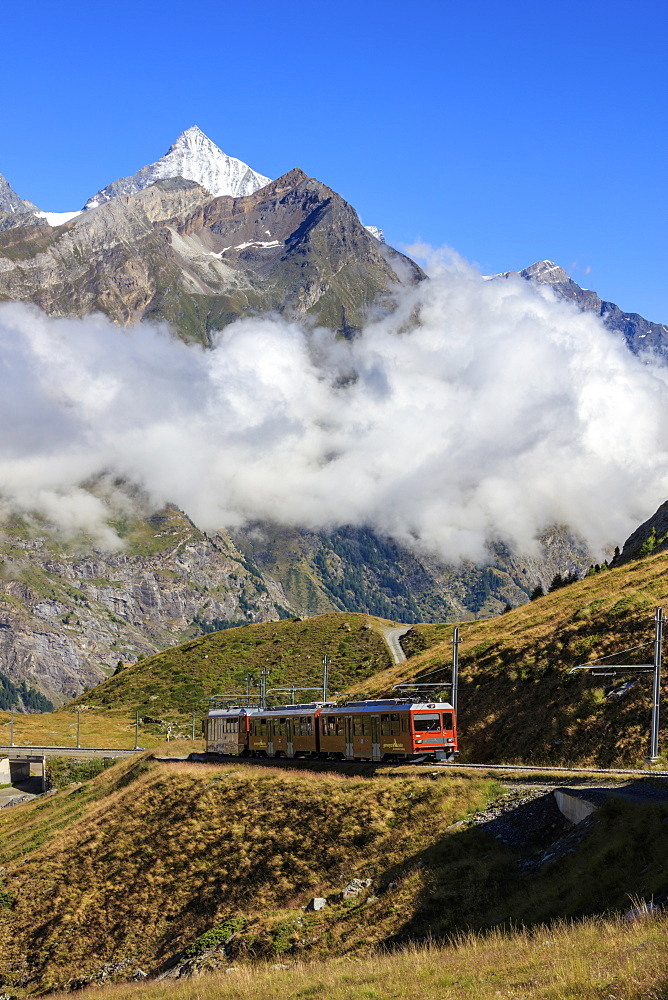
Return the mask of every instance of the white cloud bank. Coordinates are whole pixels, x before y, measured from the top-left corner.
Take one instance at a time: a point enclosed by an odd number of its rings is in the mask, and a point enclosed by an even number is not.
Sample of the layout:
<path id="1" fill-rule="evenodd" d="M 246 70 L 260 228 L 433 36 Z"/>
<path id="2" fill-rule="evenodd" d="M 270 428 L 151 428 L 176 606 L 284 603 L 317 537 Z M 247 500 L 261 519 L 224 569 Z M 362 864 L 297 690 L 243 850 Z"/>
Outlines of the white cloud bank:
<path id="1" fill-rule="evenodd" d="M 668 372 L 656 363 L 639 361 L 596 318 L 552 297 L 550 290 L 518 279 L 487 281 L 458 262 L 432 265 L 432 280 L 402 292 L 393 316 L 368 324 L 360 338 L 350 343 L 275 317 L 241 320 L 220 333 L 214 351 L 187 346 L 148 324 L 121 330 L 102 317 L 51 320 L 31 306 L 0 305 L 0 355 L 4 388 L 0 398 L 0 491 L 5 509 L 40 512 L 61 529 L 95 531 L 104 545 L 113 543 L 103 504 L 80 485 L 106 473 L 140 485 L 156 506 L 173 501 L 206 530 L 263 518 L 314 529 L 349 523 L 369 525 L 399 540 L 450 558 L 483 556 L 485 539 L 494 535 L 528 552 L 538 532 L 552 523 L 566 523 L 597 548 L 620 541 L 668 495 Z"/>

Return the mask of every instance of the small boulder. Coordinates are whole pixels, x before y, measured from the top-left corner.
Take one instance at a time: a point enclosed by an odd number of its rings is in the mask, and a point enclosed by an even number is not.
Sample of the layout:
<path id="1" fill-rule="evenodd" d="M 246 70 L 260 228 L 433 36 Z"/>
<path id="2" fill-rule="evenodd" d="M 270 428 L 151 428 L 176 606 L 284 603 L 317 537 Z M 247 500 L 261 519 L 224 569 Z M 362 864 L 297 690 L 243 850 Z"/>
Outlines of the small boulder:
<path id="1" fill-rule="evenodd" d="M 327 904 L 326 899 L 321 897 L 315 897 L 310 900 L 306 907 L 307 912 L 311 912 L 318 911 L 324 908 Z"/>
<path id="2" fill-rule="evenodd" d="M 624 914 L 623 919 L 628 922 L 635 922 L 645 920 L 658 915 L 661 911 L 661 907 L 652 902 L 646 903 L 644 901 L 641 905 L 631 910 Z"/>
<path id="3" fill-rule="evenodd" d="M 337 893 L 335 897 L 336 902 L 357 897 L 365 889 L 371 886 L 373 880 L 369 879 L 359 880 L 361 879 L 352 878 L 341 892 Z"/>

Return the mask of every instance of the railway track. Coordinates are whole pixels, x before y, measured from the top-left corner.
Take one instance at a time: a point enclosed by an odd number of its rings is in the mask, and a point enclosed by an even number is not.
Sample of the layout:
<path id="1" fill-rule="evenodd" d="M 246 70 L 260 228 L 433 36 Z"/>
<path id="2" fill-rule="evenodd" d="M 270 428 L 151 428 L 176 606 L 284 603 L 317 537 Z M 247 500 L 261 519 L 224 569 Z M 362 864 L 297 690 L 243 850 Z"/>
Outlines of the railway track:
<path id="1" fill-rule="evenodd" d="M 668 778 L 668 770 L 627 769 L 615 768 L 592 768 L 518 765 L 494 764 L 468 764 L 445 762 L 421 762 L 418 766 L 427 766 L 431 768 L 446 768 L 480 770 L 489 770 L 509 772 L 520 772 L 546 774 L 565 774 L 602 775 L 620 775 L 636 777 L 661 777 Z"/>
<path id="2" fill-rule="evenodd" d="M 668 770 L 579 767 L 497 764 L 469 764 L 454 762 L 417 761 L 411 765 L 436 770 L 475 770 L 564 775 L 616 775 L 634 777 L 655 777 L 668 778 Z M 255 758 L 230 755 L 216 755 L 202 753 L 199 758 L 207 757 L 207 763 L 249 763 L 273 766 L 306 768 L 335 766 L 348 767 L 357 766 L 378 768 L 403 766 L 401 762 L 332 760 L 297 758 Z M 19 758 L 26 755 L 88 757 L 131 757 L 144 751 L 142 749 L 49 747 L 37 746 L 0 746 L 0 755 Z M 174 756 L 156 758 L 165 762 L 179 762 L 190 758 Z"/>

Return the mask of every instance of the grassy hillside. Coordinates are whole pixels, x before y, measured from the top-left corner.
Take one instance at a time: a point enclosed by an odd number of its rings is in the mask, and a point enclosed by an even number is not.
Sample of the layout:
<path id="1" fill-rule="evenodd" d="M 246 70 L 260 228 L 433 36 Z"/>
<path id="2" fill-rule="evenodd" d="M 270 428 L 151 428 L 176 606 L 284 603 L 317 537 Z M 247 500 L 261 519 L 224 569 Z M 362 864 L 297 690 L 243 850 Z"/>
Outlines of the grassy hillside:
<path id="1" fill-rule="evenodd" d="M 351 962 L 349 958 L 278 968 L 274 965 L 240 966 L 226 972 L 173 983 L 130 983 L 87 990 L 86 1000 L 201 1000 L 203 995 L 223 1000 L 282 1000 L 286 997 L 311 998 L 325 997 L 329 1000 L 413 1000 L 416 995 L 429 1000 L 488 1000 L 492 997 L 520 997 L 524 1000 L 659 1000 L 668 994 L 668 917 L 628 924 L 616 921 L 590 920 L 578 925 L 543 927 L 508 934 L 497 931 L 480 936 L 468 936 L 448 947 L 423 947 Z"/>
<path id="2" fill-rule="evenodd" d="M 668 830 L 665 805 L 630 808 L 617 801 L 602 810 L 585 840 L 529 870 L 520 863 L 541 853 L 531 847 L 515 848 L 462 821 L 502 790 L 489 776 L 447 774 L 435 779 L 427 772 L 405 767 L 379 774 L 298 771 L 248 765 L 161 764 L 146 757 L 115 765 L 87 783 L 0 814 L 0 981 L 4 992 L 19 996 L 60 987 L 80 987 L 102 975 L 127 980 L 138 968 L 153 975 L 183 960 L 191 970 L 267 959 L 275 963 L 374 954 L 381 948 L 478 929 L 628 908 L 633 895 L 649 898 L 668 889 Z M 371 881 L 359 896 L 340 900 L 335 897 L 353 877 Z M 312 896 L 328 898 L 327 907 L 309 914 L 303 908 Z"/>
<path id="3" fill-rule="evenodd" d="M 249 766 L 213 768 L 202 765 L 162 765 L 144 760 L 116 765 L 83 786 L 0 814 L 0 861 L 3 877 L 0 907 L 0 981 L 13 992 L 43 990 L 95 972 L 104 964 L 125 961 L 154 970 L 189 947 L 205 932 L 241 916 L 244 930 L 238 948 L 248 957 L 289 953 L 297 940 L 309 938 L 303 949 L 319 954 L 341 951 L 364 938 L 368 947 L 401 926 L 406 916 L 401 900 L 417 886 L 380 897 L 374 907 L 375 929 L 361 927 L 359 909 L 333 905 L 326 914 L 306 918 L 301 908 L 311 896 L 337 892 L 354 876 L 373 879 L 374 892 L 401 876 L 414 880 L 416 859 L 447 827 L 486 802 L 496 787 L 486 778 L 434 782 L 423 776 L 368 778 L 330 773 L 288 772 Z"/>
<path id="4" fill-rule="evenodd" d="M 624 697 L 607 697 L 622 686 L 624 678 L 593 678 L 584 674 L 569 675 L 570 667 L 645 643 L 650 644 L 619 657 L 616 662 L 652 662 L 655 606 L 663 605 L 668 614 L 668 553 L 664 553 L 614 569 L 601 572 L 491 620 L 465 623 L 460 628 L 460 727 L 464 759 L 488 762 L 500 760 L 551 763 L 640 764 L 647 754 L 650 715 L 651 677 L 641 677 Z M 406 677 L 450 680 L 452 625 L 416 625 L 405 643 L 412 654 L 407 662 L 373 678 L 373 693 L 385 691 Z M 665 760 L 668 741 L 668 713 L 664 709 L 660 743 Z M 664 701 L 668 670 L 663 671 Z"/>
<path id="5" fill-rule="evenodd" d="M 376 618 L 352 614 L 327 614 L 308 619 L 291 619 L 229 629 L 203 636 L 149 657 L 129 666 L 82 696 L 74 703 L 100 707 L 125 708 L 151 714 L 202 712 L 205 698 L 215 694 L 244 692 L 247 673 L 253 677 L 253 692 L 257 694 L 260 675 L 265 665 L 269 670 L 268 688 L 276 688 L 293 683 L 297 686 L 322 686 L 322 658 L 327 653 L 331 661 L 329 671 L 331 696 L 349 686 L 365 683 L 367 678 L 389 667 L 392 659 L 379 630 L 381 624 Z M 304 701 L 318 698 L 318 690 L 298 693 Z M 274 694 L 274 702 L 287 697 Z"/>

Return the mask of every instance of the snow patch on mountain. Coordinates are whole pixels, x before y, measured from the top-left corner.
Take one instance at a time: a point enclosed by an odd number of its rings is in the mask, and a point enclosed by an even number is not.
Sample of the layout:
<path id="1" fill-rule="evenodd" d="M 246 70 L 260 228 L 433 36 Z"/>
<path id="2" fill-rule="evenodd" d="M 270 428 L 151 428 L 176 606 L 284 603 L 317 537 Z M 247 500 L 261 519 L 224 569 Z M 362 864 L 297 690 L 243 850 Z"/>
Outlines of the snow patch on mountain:
<path id="1" fill-rule="evenodd" d="M 382 243 L 386 242 L 383 230 L 375 226 L 370 225 L 366 225 L 364 228 L 376 239 Z"/>
<path id="2" fill-rule="evenodd" d="M 241 161 L 224 154 L 198 127 L 193 126 L 181 134 L 163 157 L 154 163 L 146 166 L 130 177 L 119 179 L 98 192 L 86 202 L 85 209 L 90 210 L 118 196 L 133 194 L 161 180 L 178 177 L 197 183 L 216 196 L 244 197 L 253 193 L 266 185 L 271 179 L 256 172 Z"/>
<path id="3" fill-rule="evenodd" d="M 50 226 L 54 227 L 65 224 L 81 214 L 82 209 L 71 212 L 48 212 L 38 211 L 34 213 L 37 216 L 45 219 Z"/>

